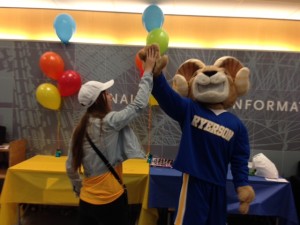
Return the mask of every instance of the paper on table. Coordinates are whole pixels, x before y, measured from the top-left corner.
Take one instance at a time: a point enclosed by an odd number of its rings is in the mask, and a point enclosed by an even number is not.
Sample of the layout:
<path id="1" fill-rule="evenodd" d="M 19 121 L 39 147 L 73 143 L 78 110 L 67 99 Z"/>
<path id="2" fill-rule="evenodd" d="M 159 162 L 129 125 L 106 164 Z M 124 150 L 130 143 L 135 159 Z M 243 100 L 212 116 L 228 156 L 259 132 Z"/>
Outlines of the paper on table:
<path id="1" fill-rule="evenodd" d="M 286 179 L 282 178 L 273 179 L 271 178 L 264 178 L 268 181 L 277 182 L 284 183 L 288 183 L 288 181 Z"/>
<path id="2" fill-rule="evenodd" d="M 279 177 L 278 171 L 274 163 L 269 159 L 262 153 L 258 153 L 260 154 L 254 155 L 252 160 L 253 166 L 255 169 L 256 170 L 255 175 L 257 176 L 266 177 L 264 178 L 278 179 Z"/>

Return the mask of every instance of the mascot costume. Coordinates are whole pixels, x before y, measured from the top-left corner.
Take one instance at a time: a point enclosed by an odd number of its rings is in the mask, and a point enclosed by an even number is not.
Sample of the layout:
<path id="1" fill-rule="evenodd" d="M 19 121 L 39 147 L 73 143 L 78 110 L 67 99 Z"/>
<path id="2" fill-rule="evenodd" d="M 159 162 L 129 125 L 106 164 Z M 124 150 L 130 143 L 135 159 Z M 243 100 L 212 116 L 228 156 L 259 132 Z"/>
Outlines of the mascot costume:
<path id="1" fill-rule="evenodd" d="M 239 118 L 226 110 L 233 106 L 238 97 L 247 93 L 250 86 L 249 78 L 250 70 L 242 65 L 240 61 L 233 57 L 227 56 L 219 58 L 213 65 L 206 65 L 199 59 L 189 59 L 180 65 L 173 79 L 172 88 L 162 73 L 162 68 L 168 63 L 168 56 L 157 54 L 157 64 L 153 70 L 154 82 L 152 94 L 158 102 L 163 111 L 169 116 L 179 123 L 182 133 L 178 152 L 173 167 L 183 173 L 182 184 L 174 225 L 225 225 L 227 216 L 226 187 L 227 172 L 230 164 L 234 184 L 240 204 L 239 211 L 243 214 L 248 213 L 249 207 L 255 196 L 254 189 L 248 184 L 248 162 L 250 155 L 250 149 L 247 129 Z M 144 62 L 146 45 L 145 49 L 140 50 L 139 56 Z"/>

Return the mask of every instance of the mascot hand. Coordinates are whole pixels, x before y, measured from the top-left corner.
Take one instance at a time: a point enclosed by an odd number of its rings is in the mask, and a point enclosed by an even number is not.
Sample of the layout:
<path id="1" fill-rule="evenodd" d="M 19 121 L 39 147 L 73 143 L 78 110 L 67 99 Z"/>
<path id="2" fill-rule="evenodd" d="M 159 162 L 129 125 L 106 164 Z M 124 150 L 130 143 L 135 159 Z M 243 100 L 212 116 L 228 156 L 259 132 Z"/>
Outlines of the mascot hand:
<path id="1" fill-rule="evenodd" d="M 250 186 L 240 186 L 242 187 L 238 187 L 237 190 L 238 198 L 240 202 L 240 205 L 239 210 L 241 214 L 247 214 L 249 210 L 250 203 L 254 200 L 255 196 L 255 193 L 252 187 Z"/>
<path id="2" fill-rule="evenodd" d="M 158 50 L 157 58 L 155 66 L 153 70 L 153 76 L 155 77 L 160 75 L 163 69 L 167 65 L 168 61 L 168 57 L 165 55 L 161 56 L 160 53 L 159 46 L 157 44 L 154 44 L 146 46 L 138 52 L 138 55 L 140 59 L 144 62 L 146 61 L 146 54 L 147 50 L 150 46 L 154 46 L 156 50 L 157 52 Z"/>

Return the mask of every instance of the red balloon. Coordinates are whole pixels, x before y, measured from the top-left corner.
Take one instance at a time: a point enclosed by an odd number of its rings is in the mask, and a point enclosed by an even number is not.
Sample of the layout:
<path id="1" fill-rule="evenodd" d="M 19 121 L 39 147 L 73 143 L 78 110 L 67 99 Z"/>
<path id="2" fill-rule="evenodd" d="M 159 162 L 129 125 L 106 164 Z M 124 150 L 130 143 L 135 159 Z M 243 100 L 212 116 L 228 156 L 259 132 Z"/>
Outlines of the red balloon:
<path id="1" fill-rule="evenodd" d="M 79 90 L 81 86 L 82 82 L 80 74 L 75 71 L 71 70 L 66 70 L 58 80 L 58 89 L 62 97 L 63 96 L 70 96 L 77 93 Z"/>
<path id="2" fill-rule="evenodd" d="M 138 53 L 137 53 L 135 57 L 135 63 L 140 72 L 140 77 L 142 77 L 144 72 L 143 65 L 143 61 L 139 58 Z"/>
<path id="3" fill-rule="evenodd" d="M 57 53 L 49 51 L 49 52 L 44 53 L 40 58 L 39 65 L 44 74 L 50 78 L 56 80 L 63 74 L 64 70 L 64 62 L 63 60 Z"/>

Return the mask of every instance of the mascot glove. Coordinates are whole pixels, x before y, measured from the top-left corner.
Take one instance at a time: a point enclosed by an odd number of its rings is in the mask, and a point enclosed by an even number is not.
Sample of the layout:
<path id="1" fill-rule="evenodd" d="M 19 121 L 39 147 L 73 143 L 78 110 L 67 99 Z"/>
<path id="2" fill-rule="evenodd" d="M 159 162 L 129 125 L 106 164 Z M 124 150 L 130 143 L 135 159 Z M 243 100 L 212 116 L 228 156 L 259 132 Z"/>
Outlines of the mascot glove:
<path id="1" fill-rule="evenodd" d="M 248 185 L 249 186 L 242 186 L 237 188 L 237 192 L 239 201 L 240 201 L 240 205 L 239 210 L 241 214 L 247 214 L 249 210 L 250 203 L 254 200 L 255 196 L 255 193 L 252 187 Z"/>
<path id="2" fill-rule="evenodd" d="M 147 48 L 151 47 L 149 46 L 154 46 L 156 50 L 157 51 L 158 51 L 156 62 L 152 72 L 154 77 L 159 76 L 164 68 L 165 68 L 168 63 L 168 56 L 166 55 L 161 56 L 160 54 L 160 50 L 158 45 L 157 44 L 154 44 L 146 46 L 138 52 L 138 55 L 140 59 L 144 62 L 146 61 L 146 56 Z"/>

